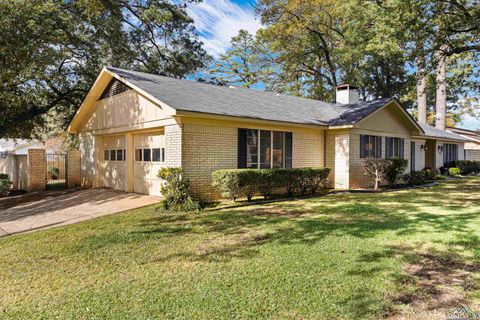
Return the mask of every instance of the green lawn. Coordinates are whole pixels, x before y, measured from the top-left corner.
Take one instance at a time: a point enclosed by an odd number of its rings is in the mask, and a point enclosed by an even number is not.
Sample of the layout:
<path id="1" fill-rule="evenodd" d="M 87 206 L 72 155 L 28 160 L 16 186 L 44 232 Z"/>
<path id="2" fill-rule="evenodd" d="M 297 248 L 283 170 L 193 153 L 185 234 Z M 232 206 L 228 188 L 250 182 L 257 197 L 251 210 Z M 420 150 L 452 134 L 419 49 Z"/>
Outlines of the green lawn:
<path id="1" fill-rule="evenodd" d="M 472 178 L 467 180 L 447 181 L 436 187 L 378 194 L 346 194 L 197 214 L 159 214 L 149 207 L 74 225 L 0 239 L 0 318 L 43 319 L 170 319 L 174 318 L 187 319 L 363 319 L 425 314 L 427 318 L 437 315 L 444 316 L 444 310 L 462 304 L 480 310 L 480 179 Z"/>

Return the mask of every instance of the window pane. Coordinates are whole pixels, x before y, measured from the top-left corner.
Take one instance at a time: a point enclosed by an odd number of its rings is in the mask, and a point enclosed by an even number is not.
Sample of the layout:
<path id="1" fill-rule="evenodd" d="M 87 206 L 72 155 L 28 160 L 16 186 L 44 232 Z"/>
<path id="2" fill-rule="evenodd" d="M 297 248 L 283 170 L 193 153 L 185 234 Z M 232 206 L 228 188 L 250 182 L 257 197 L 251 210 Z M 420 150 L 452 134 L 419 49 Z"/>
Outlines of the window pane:
<path id="1" fill-rule="evenodd" d="M 155 162 L 159 162 L 161 161 L 161 157 L 160 148 L 153 148 L 152 151 L 152 161 Z"/>
<path id="2" fill-rule="evenodd" d="M 135 149 L 135 161 L 142 161 L 142 149 Z"/>
<path id="3" fill-rule="evenodd" d="M 273 132 L 273 168 L 283 168 L 284 166 L 284 136 L 283 132 Z"/>
<path id="4" fill-rule="evenodd" d="M 161 161 L 164 162 L 165 162 L 165 148 L 161 148 Z"/>
<path id="5" fill-rule="evenodd" d="M 143 149 L 143 161 L 151 161 L 151 149 Z"/>
<path id="6" fill-rule="evenodd" d="M 118 149 L 117 152 L 117 161 L 121 161 L 125 160 L 123 158 L 123 149 Z"/>
<path id="7" fill-rule="evenodd" d="M 116 159 L 116 150 L 110 150 L 110 160 L 115 161 Z"/>
<path id="8" fill-rule="evenodd" d="M 271 131 L 263 131 L 263 129 L 260 133 L 260 168 L 271 168 L 271 159 L 272 155 L 271 144 Z"/>
<path id="9" fill-rule="evenodd" d="M 110 156 L 110 151 L 108 150 L 104 150 L 104 160 L 106 161 L 110 160 L 109 154 Z"/>
<path id="10" fill-rule="evenodd" d="M 247 130 L 247 136 L 246 140 L 247 146 L 246 156 L 247 160 L 247 168 L 257 168 L 258 166 L 258 131 L 256 130 Z"/>

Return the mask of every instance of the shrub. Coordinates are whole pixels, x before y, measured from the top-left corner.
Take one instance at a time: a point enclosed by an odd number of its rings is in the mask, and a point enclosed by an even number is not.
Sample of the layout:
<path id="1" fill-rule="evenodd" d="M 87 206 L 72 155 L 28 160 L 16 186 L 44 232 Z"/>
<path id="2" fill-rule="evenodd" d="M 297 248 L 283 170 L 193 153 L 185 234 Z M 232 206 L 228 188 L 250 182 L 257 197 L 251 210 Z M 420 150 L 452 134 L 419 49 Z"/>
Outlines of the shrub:
<path id="1" fill-rule="evenodd" d="M 0 173 L 0 195 L 6 196 L 9 194 L 12 183 L 12 182 L 10 179 L 8 174 L 6 174 Z"/>
<path id="2" fill-rule="evenodd" d="M 461 174 L 466 175 L 475 174 L 480 173 L 480 161 L 462 160 L 456 162 L 456 167 L 457 167 L 461 170 Z"/>
<path id="3" fill-rule="evenodd" d="M 427 181 L 425 171 L 412 171 L 412 172 L 404 174 L 403 178 L 407 185 L 414 186 L 425 184 L 427 183 Z"/>
<path id="4" fill-rule="evenodd" d="M 423 171 L 425 175 L 425 179 L 428 180 L 435 180 L 435 174 L 431 168 L 429 167 L 425 167 L 423 170 Z"/>
<path id="5" fill-rule="evenodd" d="M 182 172 L 183 172 L 181 168 L 162 168 L 158 173 L 158 177 L 165 180 L 165 184 L 161 186 L 161 193 L 165 198 L 162 202 L 163 209 L 170 211 L 194 211 L 200 209 L 198 202 L 193 200 L 190 194 L 190 182 L 183 178 Z"/>
<path id="6" fill-rule="evenodd" d="M 446 175 L 448 171 L 448 167 L 443 166 L 439 168 L 440 174 L 442 175 Z"/>
<path id="7" fill-rule="evenodd" d="M 397 158 L 390 158 L 389 160 L 388 158 L 388 163 L 385 169 L 385 179 L 390 187 L 391 187 L 395 186 L 397 182 L 406 169 L 408 165 L 408 161 L 407 159 Z"/>
<path id="8" fill-rule="evenodd" d="M 57 180 L 60 174 L 60 172 L 59 168 L 55 167 L 50 167 L 48 171 L 49 174 L 52 180 Z"/>
<path id="9" fill-rule="evenodd" d="M 450 176 L 456 176 L 460 175 L 461 171 L 460 168 L 454 167 L 452 167 L 448 169 L 448 172 Z"/>
<path id="10" fill-rule="evenodd" d="M 379 190 L 379 186 L 380 182 L 384 180 L 386 168 L 390 165 L 390 161 L 386 159 L 379 159 L 371 158 L 373 159 L 368 159 L 365 161 L 364 168 L 365 171 L 364 174 L 371 178 L 374 183 L 374 190 Z"/>
<path id="11" fill-rule="evenodd" d="M 321 185 L 325 185 L 330 170 L 327 168 L 297 168 L 293 169 L 243 169 L 221 170 L 217 171 L 212 174 L 213 184 L 221 191 L 222 196 L 232 198 L 235 194 L 235 198 L 242 196 L 246 197 L 249 202 L 255 194 L 260 194 L 265 198 L 271 196 L 276 189 L 283 189 L 290 196 L 296 193 L 303 195 L 308 193 L 314 194 Z"/>
<path id="12" fill-rule="evenodd" d="M 226 198 L 230 198 L 235 201 L 238 197 L 242 196 L 242 191 L 239 183 L 239 179 L 238 174 L 235 173 L 235 170 L 219 170 L 212 173 L 212 185 L 217 188 L 218 188 L 221 193 L 222 197 Z"/>
<path id="13" fill-rule="evenodd" d="M 327 178 L 331 170 L 327 168 L 304 168 L 299 170 L 299 178 L 300 183 L 299 194 L 303 195 L 307 193 L 314 195 L 322 183 L 324 186 L 327 181 Z"/>

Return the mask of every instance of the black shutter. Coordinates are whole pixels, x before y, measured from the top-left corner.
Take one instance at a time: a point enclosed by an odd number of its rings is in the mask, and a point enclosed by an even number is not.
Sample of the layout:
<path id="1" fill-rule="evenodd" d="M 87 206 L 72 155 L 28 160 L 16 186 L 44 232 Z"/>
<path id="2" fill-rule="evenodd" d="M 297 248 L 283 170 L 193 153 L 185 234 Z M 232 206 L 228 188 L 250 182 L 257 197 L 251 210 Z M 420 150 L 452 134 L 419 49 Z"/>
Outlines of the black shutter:
<path id="1" fill-rule="evenodd" d="M 377 157 L 375 158 L 382 158 L 382 137 L 376 137 L 377 141 Z"/>
<path id="2" fill-rule="evenodd" d="M 363 135 L 360 135 L 360 158 L 365 158 L 365 137 L 367 136 Z"/>
<path id="3" fill-rule="evenodd" d="M 285 168 L 292 168 L 292 152 L 293 146 L 292 148 L 293 142 L 292 144 L 293 140 L 292 132 L 285 132 Z"/>
<path id="4" fill-rule="evenodd" d="M 400 155 L 399 159 L 400 158 L 404 159 L 405 158 L 404 153 L 404 139 L 402 139 L 404 138 L 400 139 Z"/>
<path id="5" fill-rule="evenodd" d="M 391 157 L 392 140 L 392 138 L 386 137 L 386 151 L 385 158 L 387 159 Z"/>
<path id="6" fill-rule="evenodd" d="M 246 156 L 247 146 L 247 129 L 238 129 L 238 156 L 238 160 L 237 164 L 238 168 L 246 168 L 247 166 L 247 160 Z"/>

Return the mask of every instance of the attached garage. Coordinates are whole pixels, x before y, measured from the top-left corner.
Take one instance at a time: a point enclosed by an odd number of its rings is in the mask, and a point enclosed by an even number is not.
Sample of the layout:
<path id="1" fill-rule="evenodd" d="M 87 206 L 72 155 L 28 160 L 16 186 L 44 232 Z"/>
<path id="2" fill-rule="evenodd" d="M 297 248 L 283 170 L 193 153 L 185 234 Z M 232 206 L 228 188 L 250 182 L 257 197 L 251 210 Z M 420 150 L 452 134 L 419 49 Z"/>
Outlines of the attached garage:
<path id="1" fill-rule="evenodd" d="M 125 190 L 126 162 L 126 155 L 125 136 L 106 136 L 104 139 L 104 144 L 103 148 L 104 152 L 103 161 L 104 183 L 104 187 L 120 190 Z"/>
<path id="2" fill-rule="evenodd" d="M 135 152 L 134 167 L 134 192 L 138 193 L 156 195 L 160 195 L 160 180 L 157 176 L 158 171 L 165 165 L 165 137 L 163 132 L 156 132 L 157 133 L 134 134 L 134 148 Z"/>

